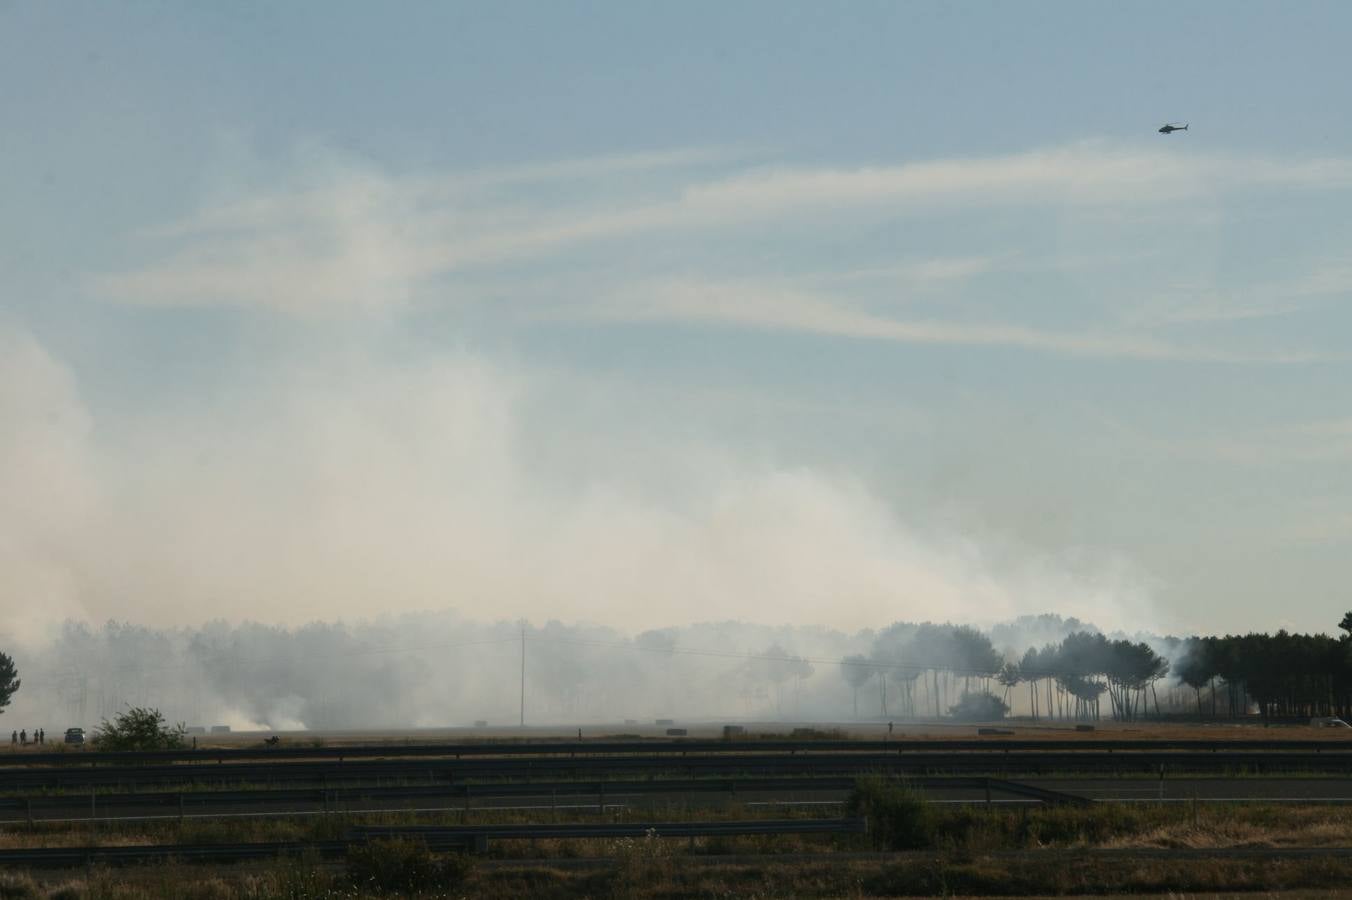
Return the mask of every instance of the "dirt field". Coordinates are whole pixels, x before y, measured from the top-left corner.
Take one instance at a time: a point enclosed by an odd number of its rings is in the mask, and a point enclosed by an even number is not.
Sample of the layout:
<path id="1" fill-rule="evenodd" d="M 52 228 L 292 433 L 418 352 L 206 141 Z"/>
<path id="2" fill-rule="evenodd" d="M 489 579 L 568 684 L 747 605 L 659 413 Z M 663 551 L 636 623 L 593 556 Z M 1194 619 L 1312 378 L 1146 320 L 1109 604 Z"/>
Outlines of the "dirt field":
<path id="1" fill-rule="evenodd" d="M 910 741 L 972 739 L 997 741 L 1008 738 L 1027 740 L 1207 740 L 1230 741 L 1285 739 L 1315 740 L 1352 745 L 1352 730 L 1283 725 L 1266 727 L 1258 723 L 1094 723 L 1094 731 L 1077 731 L 1074 723 L 1002 722 L 984 726 L 967 723 L 895 723 L 890 734 L 886 722 L 703 722 L 676 720 L 673 725 L 658 725 L 650 720 L 642 723 L 623 722 L 568 725 L 459 727 L 368 730 L 258 731 L 195 735 L 199 748 L 251 746 L 274 734 L 289 743 L 321 742 L 325 745 L 400 743 L 450 743 L 466 741 L 568 741 L 636 738 L 665 740 L 668 727 L 684 728 L 691 739 L 721 739 L 725 723 L 742 725 L 746 738 L 790 738 L 796 729 L 810 729 L 820 736 L 841 739 Z M 0 754 L 79 750 L 54 740 L 42 746 L 30 744 L 26 747 L 0 746 Z M 979 727 L 998 727 L 1012 735 L 979 736 Z"/>

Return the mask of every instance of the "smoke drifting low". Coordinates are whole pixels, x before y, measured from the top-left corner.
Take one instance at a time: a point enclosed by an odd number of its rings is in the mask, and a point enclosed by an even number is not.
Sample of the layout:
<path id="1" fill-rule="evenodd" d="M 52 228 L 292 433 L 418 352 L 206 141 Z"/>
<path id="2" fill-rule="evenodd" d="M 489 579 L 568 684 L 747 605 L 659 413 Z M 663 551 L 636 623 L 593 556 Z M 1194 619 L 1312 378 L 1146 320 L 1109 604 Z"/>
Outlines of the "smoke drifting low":
<path id="1" fill-rule="evenodd" d="M 579 380 L 466 353 L 391 359 L 334 339 L 326 347 L 253 357 L 217 391 L 131 412 L 93 406 L 70 368 L 31 335 L 11 328 L 0 335 L 0 593 L 5 599 L 4 644 L 41 645 L 65 619 L 97 623 L 113 619 L 161 629 L 217 619 L 285 624 L 362 620 L 374 615 L 448 609 L 470 621 L 558 620 L 635 633 L 647 628 L 729 619 L 857 629 L 902 618 L 986 622 L 1050 608 L 1112 627 L 1127 604 L 1146 623 L 1137 586 L 1102 574 L 1072 575 L 1040 562 L 993 571 L 972 541 L 918 530 L 866 484 L 831 468 L 759 461 L 755 455 L 702 432 L 694 421 L 681 441 L 644 430 L 662 414 L 640 400 Z"/>
<path id="2" fill-rule="evenodd" d="M 15 654 L 24 685 L 4 719 L 15 727 L 92 726 L 132 705 L 156 706 L 171 720 L 200 725 L 227 724 L 236 729 L 315 730 L 466 726 L 480 719 L 499 726 L 518 722 L 523 628 L 526 654 L 525 713 L 530 724 L 647 721 L 654 718 L 837 721 L 878 714 L 876 669 L 844 668 L 839 661 L 857 653 L 895 661 L 920 658 L 897 642 L 917 627 L 899 622 L 884 629 L 848 633 L 810 626 L 771 626 L 724 622 L 650 630 L 630 637 L 609 628 L 563 624 L 479 623 L 448 612 L 398 615 L 355 624 L 315 623 L 294 628 L 218 621 L 194 628 L 157 629 L 113 623 L 97 628 L 67 621 L 51 642 Z M 999 626 L 996 653 L 1015 660 L 1030 646 L 1094 626 L 1054 616 L 1026 617 Z M 968 666 L 954 653 L 944 664 Z M 906 714 L 894 697 L 891 714 Z M 926 649 L 943 655 L 940 640 Z"/>

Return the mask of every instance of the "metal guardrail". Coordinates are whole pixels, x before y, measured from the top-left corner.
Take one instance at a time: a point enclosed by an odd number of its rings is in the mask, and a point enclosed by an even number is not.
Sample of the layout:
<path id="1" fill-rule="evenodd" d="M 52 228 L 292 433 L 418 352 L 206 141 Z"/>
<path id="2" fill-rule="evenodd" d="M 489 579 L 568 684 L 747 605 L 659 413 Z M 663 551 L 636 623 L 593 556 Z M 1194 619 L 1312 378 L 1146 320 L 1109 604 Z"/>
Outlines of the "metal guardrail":
<path id="1" fill-rule="evenodd" d="M 837 819 L 804 819 L 713 822 L 593 823 L 477 825 L 453 826 L 361 826 L 350 829 L 349 834 L 362 840 L 413 837 L 433 839 L 469 836 L 482 836 L 487 839 L 604 838 L 643 837 L 688 837 L 844 833 L 864 833 L 868 829 L 864 818 Z"/>
<path id="2" fill-rule="evenodd" d="M 1155 772 L 1162 767 L 1175 772 L 1217 772 L 1241 769 L 1254 772 L 1306 771 L 1352 773 L 1352 753 L 1266 752 L 1148 752 L 1116 753 L 999 751 L 956 753 L 935 752 L 820 754 L 795 753 L 691 755 L 677 757 L 641 755 L 516 758 L 377 760 L 362 762 L 311 762 L 72 767 L 38 767 L 0 770 L 0 792 L 44 788 L 88 789 L 103 786 L 143 786 L 181 784 L 245 784 L 330 786 L 393 779 L 408 782 L 463 781 L 473 779 L 521 779 L 656 776 L 771 776 L 879 773 L 916 775 L 931 774 L 1002 774 L 1077 772 Z"/>
<path id="3" fill-rule="evenodd" d="M 1040 751 L 1091 752 L 1172 751 L 1207 752 L 1271 752 L 1352 753 L 1352 741 L 1295 739 L 1265 740 L 1177 740 L 1023 739 L 989 738 L 952 740 L 653 740 L 370 745 L 303 747 L 294 746 L 131 752 L 82 751 L 0 754 L 0 769 L 19 766 L 116 765 L 185 762 L 226 762 L 256 760 L 344 760 L 423 757 L 436 758 L 607 755 L 631 754 L 658 755 L 776 753 L 887 753 L 942 752 L 946 753 Z"/>
<path id="4" fill-rule="evenodd" d="M 653 779 L 638 781 L 580 781 L 483 784 L 400 785 L 328 788 L 181 791 L 104 794 L 46 794 L 0 797 L 0 813 L 8 812 L 12 820 L 39 820 L 62 814 L 72 818 L 132 818 L 150 816 L 203 815 L 230 810 L 230 816 L 274 815 L 280 812 L 340 811 L 355 803 L 396 803 L 421 800 L 452 802 L 490 801 L 523 797 L 550 797 L 553 801 L 586 798 L 604 806 L 606 796 L 669 794 L 688 795 L 769 792 L 847 792 L 855 786 L 854 777 L 804 777 L 794 778 L 704 779 Z M 919 790 L 961 790 L 984 791 L 988 800 L 994 791 L 1051 804 L 1091 802 L 1079 796 L 1012 781 L 986 777 L 919 776 L 906 782 Z"/>

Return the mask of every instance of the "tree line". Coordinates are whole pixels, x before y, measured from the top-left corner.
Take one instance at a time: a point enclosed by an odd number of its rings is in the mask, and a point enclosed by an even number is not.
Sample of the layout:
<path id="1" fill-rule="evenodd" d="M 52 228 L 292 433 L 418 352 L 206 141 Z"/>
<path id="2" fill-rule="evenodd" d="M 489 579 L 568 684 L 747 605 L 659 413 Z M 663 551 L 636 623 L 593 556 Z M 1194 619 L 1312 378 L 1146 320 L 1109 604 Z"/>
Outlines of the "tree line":
<path id="1" fill-rule="evenodd" d="M 1352 715 L 1352 612 L 1346 613 L 1338 625 L 1343 633 L 1335 637 L 1323 634 L 1295 634 L 1282 630 L 1274 634 L 1227 635 L 1222 637 L 1195 637 L 1187 640 L 1175 669 L 1179 682 L 1193 690 L 1198 715 L 1240 715 L 1255 707 L 1263 718 L 1335 716 L 1346 719 Z"/>
<path id="2" fill-rule="evenodd" d="M 1009 709 L 1012 694 L 1026 686 L 1029 714 L 1035 719 L 1047 717 L 1095 720 L 1101 718 L 1105 696 L 1112 719 L 1132 720 L 1146 713 L 1153 698 L 1156 714 L 1160 708 L 1155 684 L 1170 672 L 1170 663 L 1147 643 L 1108 638 L 1098 632 L 1076 631 L 1059 642 L 1028 649 L 1018 659 L 1006 659 L 983 632 L 969 626 L 899 623 L 879 633 L 869 654 L 855 654 L 841 659 L 841 673 L 854 691 L 856 715 L 859 691 L 872 684 L 877 690 L 881 715 L 903 717 L 957 715 L 966 708 Z M 996 698 L 1000 705 L 974 702 L 973 695 Z"/>
<path id="3" fill-rule="evenodd" d="M 1339 624 L 1340 636 L 1281 632 L 1134 641 L 1085 630 L 1075 631 L 1057 641 L 1002 654 L 980 630 L 967 626 L 898 623 L 878 633 L 869 652 L 842 657 L 839 671 L 851 689 L 857 717 L 861 691 L 871 695 L 882 717 L 961 717 L 965 710 L 982 709 L 1002 715 L 1017 701 L 1032 718 L 1096 721 L 1106 716 L 1119 722 L 1181 713 L 1176 690 L 1187 689 L 1197 717 L 1260 715 L 1265 718 L 1352 717 L 1352 615 L 1350 611 Z"/>
<path id="4" fill-rule="evenodd" d="M 1009 712 L 1038 719 L 1127 721 L 1160 716 L 1352 717 L 1352 616 L 1349 612 L 1336 635 L 1279 632 L 1182 638 L 1106 636 L 1084 623 L 1051 615 L 1019 619 L 984 630 L 962 625 L 907 622 L 851 634 L 804 627 L 708 623 L 626 636 L 606 630 L 551 623 L 527 629 L 527 713 L 541 719 L 567 720 L 602 714 L 635 716 L 762 716 L 827 719 L 852 709 L 857 718 L 998 718 Z M 332 727 L 468 720 L 518 708 L 521 628 L 515 623 L 479 624 L 421 616 L 392 623 L 345 625 L 316 623 L 297 629 L 214 622 L 200 628 L 165 631 L 111 623 L 98 630 L 70 622 L 48 650 L 16 660 L 0 652 L 0 713 L 18 696 L 17 711 L 41 710 L 83 725 L 130 707 L 163 707 L 177 720 L 202 722 L 227 712 L 268 727 Z"/>

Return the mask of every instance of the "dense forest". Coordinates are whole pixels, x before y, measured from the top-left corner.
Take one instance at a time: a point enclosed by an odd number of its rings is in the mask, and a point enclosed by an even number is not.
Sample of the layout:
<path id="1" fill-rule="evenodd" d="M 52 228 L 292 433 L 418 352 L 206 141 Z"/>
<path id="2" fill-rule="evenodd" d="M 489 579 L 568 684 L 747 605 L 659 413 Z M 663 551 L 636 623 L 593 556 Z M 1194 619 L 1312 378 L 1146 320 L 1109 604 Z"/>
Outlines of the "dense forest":
<path id="1" fill-rule="evenodd" d="M 1341 636 L 1274 633 L 1143 640 L 1113 639 L 1095 631 L 1073 631 L 1057 642 L 1027 648 L 1018 658 L 999 653 L 988 636 L 969 626 L 896 624 L 878 634 L 870 653 L 849 655 L 840 660 L 841 673 L 853 691 L 856 716 L 860 690 L 873 686 L 882 716 L 913 717 L 957 715 L 962 704 L 947 704 L 959 686 L 969 708 L 974 689 L 996 701 L 974 708 L 1003 714 L 1022 698 L 1025 713 L 1033 718 L 1099 720 L 1105 713 L 1121 721 L 1179 712 L 1176 700 L 1161 706 L 1159 685 L 1185 686 L 1194 696 L 1197 717 L 1259 715 L 1266 719 L 1352 715 L 1352 615 L 1351 611 L 1340 621 Z"/>
<path id="2" fill-rule="evenodd" d="M 959 705 L 974 692 L 995 697 L 998 686 L 999 703 L 988 702 L 978 709 L 1008 711 L 1019 690 L 1025 692 L 1029 716 L 1095 720 L 1102 717 L 1105 697 L 1112 718 L 1128 721 L 1148 713 L 1153 699 L 1155 715 L 1161 713 L 1156 683 L 1168 675 L 1171 665 L 1164 655 L 1143 641 L 1111 639 L 1098 632 L 1074 631 L 1058 642 L 1029 648 L 1013 659 L 999 653 L 988 636 L 973 627 L 929 624 L 895 624 L 876 637 L 871 653 L 850 655 L 841 660 L 841 673 L 856 693 L 875 682 L 882 716 L 942 718 L 946 711 L 957 715 Z M 1178 643 L 1170 639 L 1162 639 L 1167 646 Z"/>

